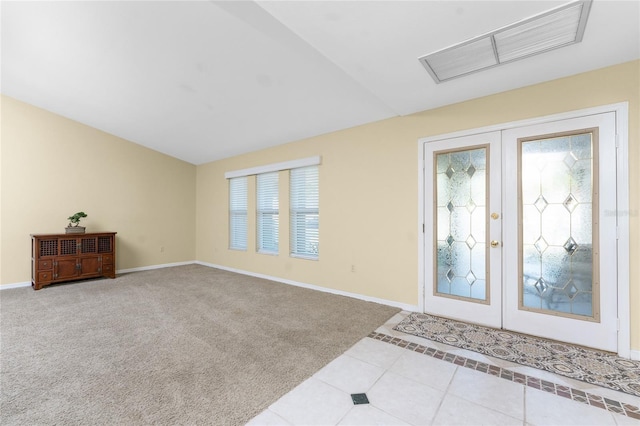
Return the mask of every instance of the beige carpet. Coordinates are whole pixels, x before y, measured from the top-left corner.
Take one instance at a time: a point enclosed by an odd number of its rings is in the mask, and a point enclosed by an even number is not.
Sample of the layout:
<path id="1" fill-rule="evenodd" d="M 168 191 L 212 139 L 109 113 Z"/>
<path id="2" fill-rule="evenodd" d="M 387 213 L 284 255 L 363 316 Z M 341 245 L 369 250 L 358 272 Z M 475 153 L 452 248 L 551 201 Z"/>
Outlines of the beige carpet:
<path id="1" fill-rule="evenodd" d="M 379 326 L 400 310 L 392 307 L 295 287 L 196 265 L 189 265 L 121 275 L 114 280 L 98 280 L 46 287 L 39 291 L 23 288 L 0 291 L 0 385 L 1 389 L 0 424 L 17 424 L 243 424 Z"/>

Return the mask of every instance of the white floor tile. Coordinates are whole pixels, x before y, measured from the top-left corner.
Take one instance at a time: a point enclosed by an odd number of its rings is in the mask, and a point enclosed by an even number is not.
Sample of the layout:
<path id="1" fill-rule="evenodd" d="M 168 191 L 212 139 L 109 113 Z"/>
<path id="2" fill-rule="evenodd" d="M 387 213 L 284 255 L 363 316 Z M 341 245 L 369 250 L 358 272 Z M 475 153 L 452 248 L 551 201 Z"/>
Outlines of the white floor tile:
<path id="1" fill-rule="evenodd" d="M 564 398 L 539 390 L 527 387 L 525 391 L 526 398 L 525 405 L 525 412 L 527 423 L 537 426 L 548 425 L 575 426 L 586 426 L 591 425 L 598 426 L 615 425 L 615 421 L 611 413 L 603 409 L 598 408 Z"/>
<path id="2" fill-rule="evenodd" d="M 401 355 L 407 351 L 404 349 L 394 345 L 369 338 L 365 338 L 344 353 L 347 355 L 353 357 L 382 368 L 387 369 L 396 362 Z"/>
<path id="3" fill-rule="evenodd" d="M 392 372 L 434 388 L 440 390 L 446 390 L 452 379 L 457 368 L 457 366 L 448 362 L 433 358 L 429 356 L 411 351 L 405 350 L 403 354 L 389 370 Z"/>
<path id="4" fill-rule="evenodd" d="M 290 425 L 290 423 L 285 420 L 280 416 L 268 409 L 247 423 L 247 426 L 279 426 Z"/>
<path id="5" fill-rule="evenodd" d="M 517 419 L 483 406 L 475 404 L 454 395 L 448 394 L 445 398 L 432 425 L 444 425 L 448 426 L 453 425 L 505 425 L 516 425 L 520 426 L 524 423 L 521 419 Z"/>
<path id="6" fill-rule="evenodd" d="M 628 417 L 627 416 L 615 413 L 612 413 L 613 418 L 617 425 L 622 426 L 639 426 L 640 424 L 640 420 Z"/>
<path id="7" fill-rule="evenodd" d="M 313 377 L 348 393 L 348 394 L 359 393 L 364 393 L 381 377 L 385 370 L 382 368 L 365 362 L 347 355 L 342 355 L 317 372 Z"/>
<path id="8" fill-rule="evenodd" d="M 336 425 L 353 406 L 350 395 L 313 377 L 312 377 L 271 405 L 269 409 L 290 423 L 296 425 Z"/>
<path id="9" fill-rule="evenodd" d="M 413 425 L 421 425 L 430 424 L 445 393 L 435 389 L 391 372 L 386 372 L 378 381 L 367 393 L 371 405 L 389 414 Z"/>
<path id="10" fill-rule="evenodd" d="M 640 425 L 640 421 L 519 384 L 370 338 L 366 337 L 251 421 L 250 425 L 408 425 L 516 425 L 538 426 L 545 425 Z M 640 406 L 640 398 L 532 368 L 489 357 L 393 330 L 394 326 L 405 318 L 408 312 L 401 312 L 376 331 L 400 339 L 490 364 L 636 406 Z M 350 393 L 366 393 L 371 404 L 353 405 Z"/>
<path id="11" fill-rule="evenodd" d="M 349 426 L 356 426 L 393 425 L 403 426 L 409 424 L 378 409 L 370 405 L 359 405 L 353 407 L 342 420 L 338 425 Z"/>
<path id="12" fill-rule="evenodd" d="M 509 381 L 495 376 L 465 368 L 459 368 L 454 377 L 448 390 L 448 393 L 459 397 L 495 411 L 498 411 L 511 417 L 524 420 L 524 385 Z"/>

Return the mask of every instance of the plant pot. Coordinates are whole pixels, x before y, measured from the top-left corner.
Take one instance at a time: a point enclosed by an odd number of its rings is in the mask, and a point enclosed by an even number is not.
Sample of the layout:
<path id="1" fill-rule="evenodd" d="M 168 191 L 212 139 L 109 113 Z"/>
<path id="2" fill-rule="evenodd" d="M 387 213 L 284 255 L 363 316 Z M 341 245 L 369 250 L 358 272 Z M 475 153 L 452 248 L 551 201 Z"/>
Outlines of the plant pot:
<path id="1" fill-rule="evenodd" d="M 86 229 L 85 227 L 77 226 L 73 226 L 71 227 L 67 227 L 65 228 L 66 234 L 84 234 Z"/>

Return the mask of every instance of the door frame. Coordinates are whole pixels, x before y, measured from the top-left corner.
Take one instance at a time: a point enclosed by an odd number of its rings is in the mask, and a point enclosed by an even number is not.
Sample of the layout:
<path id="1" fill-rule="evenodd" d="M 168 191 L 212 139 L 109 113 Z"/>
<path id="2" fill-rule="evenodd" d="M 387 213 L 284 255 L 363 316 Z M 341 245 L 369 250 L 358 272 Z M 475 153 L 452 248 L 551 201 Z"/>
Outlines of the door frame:
<path id="1" fill-rule="evenodd" d="M 510 129 L 610 112 L 615 112 L 617 163 L 616 177 L 617 197 L 616 213 L 617 219 L 618 281 L 617 285 L 618 355 L 625 358 L 629 358 L 631 354 L 630 341 L 630 311 L 629 296 L 630 276 L 629 265 L 630 261 L 629 246 L 630 242 L 629 233 L 629 191 L 628 136 L 628 102 L 623 102 L 590 108 L 510 122 L 479 128 L 421 138 L 418 141 L 418 297 L 418 306 L 420 312 L 425 312 L 425 289 L 427 285 L 425 273 L 425 243 L 431 244 L 431 238 L 426 242 L 425 217 L 425 168 L 424 149 L 425 143 L 441 140 Z"/>

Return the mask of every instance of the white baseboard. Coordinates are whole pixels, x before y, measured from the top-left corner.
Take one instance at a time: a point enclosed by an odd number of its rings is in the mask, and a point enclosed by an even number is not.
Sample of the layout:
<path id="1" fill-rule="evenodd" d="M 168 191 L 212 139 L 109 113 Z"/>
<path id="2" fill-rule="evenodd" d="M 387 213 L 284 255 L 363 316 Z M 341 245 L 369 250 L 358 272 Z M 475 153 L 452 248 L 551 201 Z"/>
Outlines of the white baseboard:
<path id="1" fill-rule="evenodd" d="M 161 264 L 142 267 L 117 270 L 116 273 L 126 273 L 143 271 L 184 265 L 195 264 L 224 270 L 232 272 L 278 282 L 295 286 L 324 292 L 353 298 L 365 301 L 396 307 L 405 311 L 414 312 L 419 312 L 419 305 L 412 305 L 368 296 L 355 293 L 346 292 L 291 280 L 281 278 L 252 272 L 210 263 L 198 261 L 185 261 L 165 264 Z M 4 290 L 31 286 L 31 281 L 0 285 L 0 290 Z M 640 350 L 629 350 L 629 359 L 640 361 Z"/>
<path id="2" fill-rule="evenodd" d="M 2 285 L 0 286 L 0 290 L 5 290 L 15 288 L 25 287 L 29 287 L 31 286 L 31 282 L 29 281 L 25 282 L 21 282 L 8 284 Z"/>
<path id="3" fill-rule="evenodd" d="M 170 267 L 188 265 L 193 264 L 198 262 L 195 261 L 186 261 L 182 262 L 179 262 L 163 264 L 152 265 L 148 266 L 133 268 L 126 269 L 116 270 L 116 274 L 123 273 L 137 272 L 142 271 L 158 269 Z"/>
<path id="4" fill-rule="evenodd" d="M 328 293 L 349 297 L 369 302 L 371 302 L 399 308 L 405 311 L 416 312 L 418 311 L 418 306 L 372 297 L 360 294 L 347 292 L 295 281 L 273 276 L 232 268 L 226 266 L 197 261 L 195 263 L 200 265 L 225 270 L 227 271 L 260 278 L 300 287 Z"/>
<path id="5" fill-rule="evenodd" d="M 117 274 L 143 271 L 178 266 L 193 264 L 197 264 L 241 274 L 269 280 L 314 290 L 353 298 L 365 301 L 396 307 L 405 311 L 415 312 L 419 311 L 418 306 L 368 296 L 360 294 L 347 292 L 281 278 L 228 267 L 199 261 L 187 261 L 183 262 L 179 262 L 155 265 L 133 268 L 117 270 Z M 8 284 L 0 286 L 0 290 L 14 288 L 31 286 L 31 282 L 18 283 Z"/>
<path id="6" fill-rule="evenodd" d="M 116 270 L 116 274 L 122 273 L 126 273 L 157 269 L 170 267 L 177 266 L 187 265 L 197 263 L 194 261 L 184 261 L 186 262 L 181 262 L 162 264 L 148 266 L 135 268 L 124 269 L 120 270 Z M 0 285 L 0 290 L 4 290 L 14 288 L 27 287 L 31 287 L 31 281 L 22 282 Z"/>

